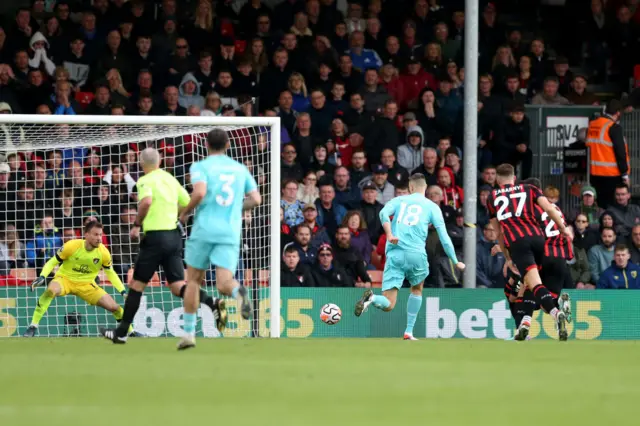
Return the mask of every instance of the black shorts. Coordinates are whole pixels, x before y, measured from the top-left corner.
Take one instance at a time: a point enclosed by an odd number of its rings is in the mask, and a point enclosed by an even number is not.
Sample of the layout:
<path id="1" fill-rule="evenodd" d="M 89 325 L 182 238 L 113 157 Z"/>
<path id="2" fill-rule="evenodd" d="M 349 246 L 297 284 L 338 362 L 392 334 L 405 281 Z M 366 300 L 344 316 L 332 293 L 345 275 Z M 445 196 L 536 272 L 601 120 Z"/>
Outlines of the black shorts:
<path id="1" fill-rule="evenodd" d="M 147 284 L 161 265 L 167 282 L 171 283 L 184 280 L 184 265 L 182 257 L 182 238 L 179 230 L 172 230 L 170 231 L 150 231 L 144 234 L 140 243 L 138 256 L 134 268 L 133 279 Z"/>
<path id="2" fill-rule="evenodd" d="M 541 266 L 544 255 L 544 249 L 545 241 L 542 236 L 533 236 L 517 240 L 511 243 L 508 248 L 512 261 L 518 269 L 523 278 L 529 270 L 533 268 L 537 268 Z"/>
<path id="3" fill-rule="evenodd" d="M 544 257 L 542 263 L 542 267 L 540 274 L 542 280 L 542 284 L 557 298 L 560 294 L 563 288 L 567 286 L 571 281 L 571 274 L 565 259 L 558 257 Z"/>

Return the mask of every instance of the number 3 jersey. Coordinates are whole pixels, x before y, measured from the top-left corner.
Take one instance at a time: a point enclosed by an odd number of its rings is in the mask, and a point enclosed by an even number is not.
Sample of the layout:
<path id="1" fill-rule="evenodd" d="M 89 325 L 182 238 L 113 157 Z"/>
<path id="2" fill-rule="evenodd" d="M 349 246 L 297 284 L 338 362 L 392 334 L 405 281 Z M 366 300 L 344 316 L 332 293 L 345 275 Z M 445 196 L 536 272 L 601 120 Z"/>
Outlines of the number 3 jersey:
<path id="1" fill-rule="evenodd" d="M 257 190 L 257 184 L 247 168 L 242 164 L 225 155 L 212 155 L 201 161 L 194 163 L 190 169 L 190 178 L 193 185 L 202 182 L 206 183 L 207 189 L 205 197 L 197 208 L 190 238 L 220 244 L 240 245 L 242 233 L 243 207 L 245 194 Z"/>
<path id="2" fill-rule="evenodd" d="M 507 247 L 516 241 L 533 237 L 543 237 L 542 225 L 538 220 L 538 213 L 539 207 L 537 204 L 537 199 L 544 196 L 540 189 L 534 186 L 527 184 L 520 184 L 514 185 L 508 184 L 492 191 L 489 196 L 487 202 L 490 218 L 495 218 L 500 222 L 505 243 Z"/>

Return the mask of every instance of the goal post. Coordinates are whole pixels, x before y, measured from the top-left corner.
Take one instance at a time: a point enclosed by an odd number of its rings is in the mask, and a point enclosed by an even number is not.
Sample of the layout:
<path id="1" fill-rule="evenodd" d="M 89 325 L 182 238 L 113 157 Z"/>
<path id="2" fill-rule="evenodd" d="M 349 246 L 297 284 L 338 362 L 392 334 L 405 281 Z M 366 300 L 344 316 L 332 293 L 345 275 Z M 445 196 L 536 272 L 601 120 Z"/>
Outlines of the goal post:
<path id="1" fill-rule="evenodd" d="M 0 260 L 0 337 L 20 336 L 30 321 L 42 289 L 30 294 L 28 285 L 45 263 L 66 240 L 82 237 L 81 228 L 88 221 L 98 219 L 106 225 L 105 242 L 112 253 L 114 267 L 125 283 L 130 280 L 138 246 L 128 233 L 137 202 L 135 183 L 142 173 L 138 161 L 138 152 L 147 147 L 155 147 L 161 154 L 163 168 L 171 172 L 186 188 L 190 189 L 189 165 L 206 157 L 206 134 L 213 128 L 225 129 L 230 139 L 229 156 L 245 164 L 256 178 L 264 204 L 244 215 L 241 251 L 236 278 L 251 291 L 254 306 L 252 321 L 246 321 L 241 318 L 233 300 L 229 300 L 230 320 L 225 336 L 240 337 L 253 336 L 278 338 L 282 327 L 280 313 L 280 119 L 276 117 L 212 117 L 52 115 L 22 115 L 0 114 L 0 255 L 6 258 Z M 52 337 L 70 335 L 96 335 L 98 327 L 116 325 L 111 313 L 88 305 L 79 298 L 68 296 L 54 299 L 40 324 L 39 335 Z M 161 272 L 155 276 L 143 295 L 144 299 L 133 325 L 148 337 L 182 335 L 182 300 L 171 295 Z M 198 335 L 218 336 L 210 309 L 202 306 L 199 312 Z M 101 274 L 101 285 L 121 306 L 124 302 Z M 207 292 L 215 295 L 215 271 L 209 270 L 205 283 Z"/>

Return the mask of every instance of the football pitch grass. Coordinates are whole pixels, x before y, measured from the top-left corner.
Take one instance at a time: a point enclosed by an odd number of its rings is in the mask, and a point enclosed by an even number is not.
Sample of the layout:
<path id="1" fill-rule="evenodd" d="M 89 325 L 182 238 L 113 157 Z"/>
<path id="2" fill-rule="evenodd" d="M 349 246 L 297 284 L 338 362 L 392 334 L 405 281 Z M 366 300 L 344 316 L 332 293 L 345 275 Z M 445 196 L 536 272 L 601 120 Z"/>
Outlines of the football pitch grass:
<path id="1" fill-rule="evenodd" d="M 640 399 L 640 342 L 572 341 L 565 343 L 549 340 L 510 342 L 490 340 L 423 340 L 409 343 L 398 339 L 199 339 L 196 350 L 176 352 L 176 339 L 136 339 L 121 347 L 97 338 L 37 339 L 0 339 L 0 425 L 19 426 L 221 425 L 342 426 L 367 425 L 506 425 L 630 425 L 639 423 L 636 405 Z"/>

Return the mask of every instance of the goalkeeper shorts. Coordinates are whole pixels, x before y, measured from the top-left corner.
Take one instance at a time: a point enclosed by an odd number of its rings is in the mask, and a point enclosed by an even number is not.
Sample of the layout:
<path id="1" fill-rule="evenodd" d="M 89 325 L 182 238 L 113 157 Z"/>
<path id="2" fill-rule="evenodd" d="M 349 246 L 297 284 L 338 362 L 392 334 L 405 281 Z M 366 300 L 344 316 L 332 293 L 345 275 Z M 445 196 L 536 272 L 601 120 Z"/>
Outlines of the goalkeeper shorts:
<path id="1" fill-rule="evenodd" d="M 55 275 L 52 281 L 60 284 L 61 290 L 60 296 L 73 295 L 83 300 L 90 305 L 96 305 L 99 300 L 106 294 L 105 290 L 93 282 L 75 282 L 59 275 Z"/>

